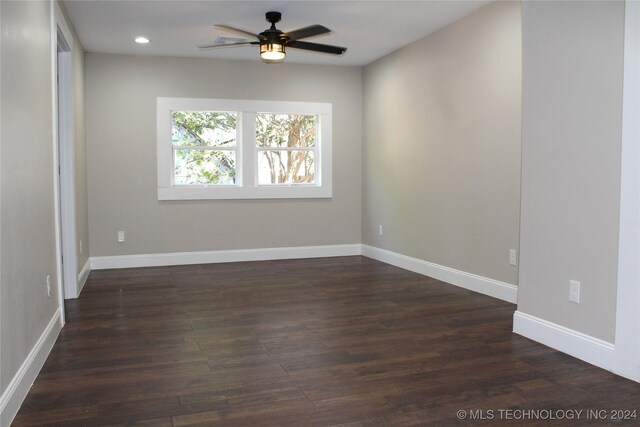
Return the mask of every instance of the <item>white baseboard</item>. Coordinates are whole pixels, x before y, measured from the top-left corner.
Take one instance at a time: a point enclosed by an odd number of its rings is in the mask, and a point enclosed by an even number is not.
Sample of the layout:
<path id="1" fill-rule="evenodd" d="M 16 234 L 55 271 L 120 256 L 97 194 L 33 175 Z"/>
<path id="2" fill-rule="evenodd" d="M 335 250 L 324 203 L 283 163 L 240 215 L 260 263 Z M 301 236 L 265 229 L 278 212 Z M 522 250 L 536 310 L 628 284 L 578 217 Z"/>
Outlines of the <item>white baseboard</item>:
<path id="1" fill-rule="evenodd" d="M 85 267 L 88 271 L 93 270 L 161 266 L 251 261 L 329 257 L 362 255 L 415 272 L 447 282 L 451 284 L 510 302 L 515 304 L 517 297 L 517 286 L 443 266 L 371 246 L 358 244 L 250 249 L 170 253 L 142 254 L 115 256 L 91 257 L 90 262 L 90 268 Z"/>
<path id="2" fill-rule="evenodd" d="M 516 310 L 514 314 L 513 332 L 565 353 L 584 361 L 612 372 L 615 353 L 615 346 L 610 343 L 562 326 Z"/>
<path id="3" fill-rule="evenodd" d="M 78 275 L 77 279 L 78 281 L 78 298 L 86 282 L 91 271 L 91 260 L 89 257 Z"/>
<path id="4" fill-rule="evenodd" d="M 503 282 L 458 270 L 401 254 L 362 244 L 362 255 L 374 259 L 411 271 L 424 275 L 470 290 L 500 299 L 515 304 L 517 300 L 517 286 Z"/>
<path id="5" fill-rule="evenodd" d="M 267 248 L 232 250 L 147 254 L 115 256 L 91 257 L 91 270 L 160 266 L 232 262 L 289 259 L 347 256 L 361 255 L 361 244 L 345 244 L 343 245 L 311 246 L 297 247 Z"/>
<path id="6" fill-rule="evenodd" d="M 250 261 L 328 257 L 362 255 L 431 277 L 474 291 L 510 302 L 515 303 L 517 298 L 517 287 L 513 285 L 403 255 L 366 245 L 356 244 L 338 245 L 248 249 L 232 250 L 146 254 L 142 254 L 115 256 L 91 257 L 90 263 L 91 270 L 197 264 Z"/>
<path id="7" fill-rule="evenodd" d="M 9 384 L 5 391 L 0 398 L 0 425 L 5 426 L 9 426 L 13 420 L 46 360 L 59 334 L 62 327 L 60 319 L 60 309 L 58 309 L 50 321 L 48 325 Z"/>

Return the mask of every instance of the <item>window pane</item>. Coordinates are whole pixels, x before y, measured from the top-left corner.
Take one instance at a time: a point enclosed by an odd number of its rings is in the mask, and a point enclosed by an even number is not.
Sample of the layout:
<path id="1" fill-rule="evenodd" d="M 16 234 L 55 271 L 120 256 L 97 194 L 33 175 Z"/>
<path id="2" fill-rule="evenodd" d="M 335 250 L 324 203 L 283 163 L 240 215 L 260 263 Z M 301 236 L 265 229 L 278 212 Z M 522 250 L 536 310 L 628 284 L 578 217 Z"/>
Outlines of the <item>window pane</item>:
<path id="1" fill-rule="evenodd" d="M 260 185 L 279 184 L 311 184 L 315 183 L 315 175 L 314 152 L 306 150 L 296 150 L 292 151 L 274 150 L 264 151 L 260 150 L 258 154 L 258 182 Z"/>
<path id="2" fill-rule="evenodd" d="M 312 115 L 308 115 L 256 113 L 256 139 L 258 147 L 269 147 L 273 148 L 284 147 L 297 147 L 302 148 L 314 146 L 316 137 L 316 116 Z"/>
<path id="3" fill-rule="evenodd" d="M 175 176 L 174 181 L 176 185 L 203 184 L 235 185 L 236 170 L 235 151 L 229 150 L 203 150 L 179 149 L 175 151 Z"/>
<path id="4" fill-rule="evenodd" d="M 234 112 L 210 112 L 174 111 L 172 114 L 172 141 L 173 145 L 184 146 L 210 146 L 235 147 L 236 143 L 236 118 L 237 114 Z"/>

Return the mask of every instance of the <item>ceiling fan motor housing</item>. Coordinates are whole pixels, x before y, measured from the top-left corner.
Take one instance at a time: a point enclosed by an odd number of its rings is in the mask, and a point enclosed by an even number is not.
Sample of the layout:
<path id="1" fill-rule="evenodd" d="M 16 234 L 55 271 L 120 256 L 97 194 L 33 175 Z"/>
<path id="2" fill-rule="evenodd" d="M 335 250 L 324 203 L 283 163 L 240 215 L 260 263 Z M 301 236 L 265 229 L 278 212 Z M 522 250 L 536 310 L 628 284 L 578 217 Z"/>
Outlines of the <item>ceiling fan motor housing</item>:
<path id="1" fill-rule="evenodd" d="M 266 20 L 273 25 L 281 20 L 281 13 L 276 11 L 271 11 L 266 13 Z"/>
<path id="2" fill-rule="evenodd" d="M 271 23 L 271 28 L 268 29 L 259 34 L 261 40 L 261 44 L 270 43 L 268 44 L 276 43 L 280 43 L 286 39 L 286 37 L 283 37 L 283 32 L 275 27 L 275 24 L 281 20 L 281 12 L 271 11 L 266 13 L 266 20 Z"/>

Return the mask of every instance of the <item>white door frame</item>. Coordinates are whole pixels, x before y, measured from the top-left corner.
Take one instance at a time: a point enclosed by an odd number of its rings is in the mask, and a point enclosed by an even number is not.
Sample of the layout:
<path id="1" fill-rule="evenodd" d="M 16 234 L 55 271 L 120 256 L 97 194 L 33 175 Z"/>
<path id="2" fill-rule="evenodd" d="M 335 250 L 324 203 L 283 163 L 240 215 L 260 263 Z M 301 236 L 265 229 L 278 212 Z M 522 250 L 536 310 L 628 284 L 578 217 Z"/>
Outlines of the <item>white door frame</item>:
<path id="1" fill-rule="evenodd" d="M 615 349 L 615 373 L 640 382 L 640 1 L 626 1 L 625 9 L 624 62 L 621 178 L 619 241 Z"/>
<path id="2" fill-rule="evenodd" d="M 55 180 L 54 197 L 55 201 L 57 230 L 56 234 L 58 274 L 58 288 L 61 312 L 63 312 L 63 299 L 77 298 L 78 294 L 75 201 L 75 165 L 74 126 L 72 62 L 73 37 L 58 3 L 52 2 L 53 14 L 52 37 L 54 41 L 54 98 L 53 102 L 54 114 L 54 170 Z"/>

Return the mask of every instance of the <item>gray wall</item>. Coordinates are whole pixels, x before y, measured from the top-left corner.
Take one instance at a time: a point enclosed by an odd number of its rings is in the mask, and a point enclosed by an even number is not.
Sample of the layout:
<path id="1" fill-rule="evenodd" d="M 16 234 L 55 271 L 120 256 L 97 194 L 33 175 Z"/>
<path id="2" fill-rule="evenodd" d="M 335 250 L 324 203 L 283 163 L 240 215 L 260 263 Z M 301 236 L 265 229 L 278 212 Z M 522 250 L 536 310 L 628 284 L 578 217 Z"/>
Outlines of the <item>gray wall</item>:
<path id="1" fill-rule="evenodd" d="M 523 96 L 521 262 L 519 278 L 518 310 L 610 342 L 614 340 L 618 242 L 623 50 L 624 1 L 606 2 L 524 2 L 523 7 Z M 581 303 L 577 305 L 568 301 L 570 279 L 582 281 Z"/>
<path id="2" fill-rule="evenodd" d="M 520 2 L 497 2 L 486 6 L 437 32 L 366 66 L 364 73 L 363 227 L 363 243 L 515 285 L 518 269 L 508 264 L 508 250 L 518 248 L 520 167 L 521 82 Z M 378 227 L 384 225 L 384 236 L 378 236 Z"/>
<path id="3" fill-rule="evenodd" d="M 361 224 L 361 155 L 362 97 L 361 68 L 354 68 L 284 64 L 269 66 L 258 61 L 231 61 L 97 54 L 87 54 L 85 63 L 89 196 L 89 218 L 92 256 L 173 252 L 359 243 Z M 333 199 L 202 201 L 158 202 L 157 196 L 156 149 L 156 97 L 187 97 L 328 102 L 333 103 Z M 116 242 L 117 230 L 126 230 L 127 240 L 123 245 Z"/>
<path id="4" fill-rule="evenodd" d="M 2 125 L 0 137 L 1 165 L 0 243 L 1 265 L 0 284 L 1 324 L 0 337 L 1 357 L 0 384 L 3 392 L 48 324 L 57 309 L 53 185 L 50 17 L 48 2 L 8 2 L 0 1 L 2 34 L 1 47 L 1 119 Z M 51 274 L 53 295 L 47 299 L 45 278 Z"/>

